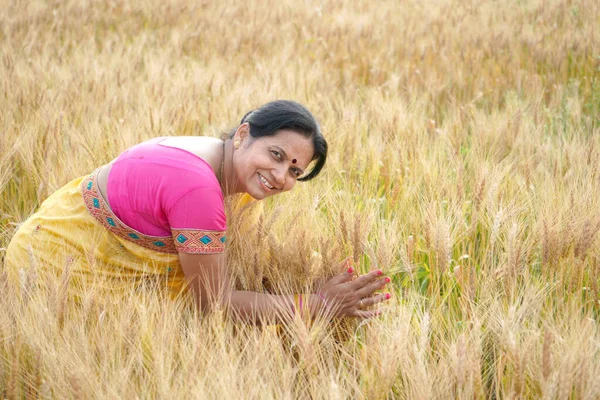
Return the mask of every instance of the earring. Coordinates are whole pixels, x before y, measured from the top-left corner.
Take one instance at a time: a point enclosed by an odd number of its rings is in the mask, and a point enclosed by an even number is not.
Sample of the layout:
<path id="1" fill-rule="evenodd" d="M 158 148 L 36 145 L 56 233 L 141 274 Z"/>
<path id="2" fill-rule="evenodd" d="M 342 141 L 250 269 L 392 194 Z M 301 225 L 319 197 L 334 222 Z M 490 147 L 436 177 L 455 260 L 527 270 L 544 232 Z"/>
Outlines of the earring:
<path id="1" fill-rule="evenodd" d="M 237 150 L 240 146 L 241 142 L 238 140 L 237 139 L 234 143 L 234 146 Z"/>

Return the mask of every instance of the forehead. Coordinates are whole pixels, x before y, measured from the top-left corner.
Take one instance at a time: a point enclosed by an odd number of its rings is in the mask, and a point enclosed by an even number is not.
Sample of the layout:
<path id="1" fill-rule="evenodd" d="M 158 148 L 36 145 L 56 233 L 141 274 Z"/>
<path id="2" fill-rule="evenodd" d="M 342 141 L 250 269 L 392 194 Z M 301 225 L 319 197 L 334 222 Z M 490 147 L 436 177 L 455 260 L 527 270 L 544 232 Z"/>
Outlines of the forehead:
<path id="1" fill-rule="evenodd" d="M 285 152 L 289 159 L 297 159 L 299 164 L 304 167 L 308 165 L 312 159 L 314 152 L 314 148 L 312 138 L 303 136 L 303 135 L 294 131 L 286 130 L 280 130 L 276 135 L 261 138 L 264 144 L 268 146 L 276 146 L 281 148 Z"/>

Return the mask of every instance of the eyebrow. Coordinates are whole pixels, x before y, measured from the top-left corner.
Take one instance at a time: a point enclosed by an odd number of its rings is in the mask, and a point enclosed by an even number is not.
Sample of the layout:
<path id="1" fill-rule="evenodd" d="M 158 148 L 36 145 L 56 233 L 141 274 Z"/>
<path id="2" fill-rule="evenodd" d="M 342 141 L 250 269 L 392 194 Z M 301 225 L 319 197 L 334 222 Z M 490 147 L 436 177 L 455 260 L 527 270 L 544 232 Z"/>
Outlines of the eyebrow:
<path id="1" fill-rule="evenodd" d="M 281 152 L 285 159 L 289 160 L 289 158 L 286 152 L 280 147 L 276 145 L 273 146 L 277 149 L 277 150 Z M 294 168 L 296 168 L 300 171 L 300 175 L 302 175 L 304 172 L 305 171 L 301 168 L 297 166 Z"/>

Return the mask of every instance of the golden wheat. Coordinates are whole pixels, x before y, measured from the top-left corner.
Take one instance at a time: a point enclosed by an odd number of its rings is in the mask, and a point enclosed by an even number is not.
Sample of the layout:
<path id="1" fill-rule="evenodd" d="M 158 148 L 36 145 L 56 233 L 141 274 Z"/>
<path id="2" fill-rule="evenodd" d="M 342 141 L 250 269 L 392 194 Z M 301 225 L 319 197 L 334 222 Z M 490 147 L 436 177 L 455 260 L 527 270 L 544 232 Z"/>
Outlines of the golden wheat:
<path id="1" fill-rule="evenodd" d="M 278 97 L 305 103 L 319 119 L 332 151 L 321 177 L 266 202 L 263 209 L 245 209 L 238 218 L 257 214 L 257 236 L 236 237 L 236 218 L 230 216 L 230 267 L 240 289 L 276 292 L 312 291 L 320 278 L 334 274 L 338 261 L 351 255 L 362 273 L 377 266 L 393 276 L 392 301 L 382 306 L 383 316 L 368 322 L 294 319 L 279 328 L 235 325 L 220 310 L 209 316 L 198 316 L 186 299 L 171 301 L 149 291 L 148 296 L 131 295 L 118 304 L 108 304 L 90 291 L 78 306 L 67 302 L 68 262 L 60 280 L 39 285 L 35 256 L 21 271 L 21 288 L 8 286 L 0 265 L 0 397 L 13 398 L 401 398 L 598 398 L 600 369 L 600 291 L 600 6 L 594 0 L 458 1 L 323 1 L 259 0 L 233 4 L 225 1 L 2 1 L 0 5 L 0 259 L 15 229 L 54 189 L 112 159 L 129 146 L 157 135 L 218 135 L 235 125 L 246 111 Z"/>

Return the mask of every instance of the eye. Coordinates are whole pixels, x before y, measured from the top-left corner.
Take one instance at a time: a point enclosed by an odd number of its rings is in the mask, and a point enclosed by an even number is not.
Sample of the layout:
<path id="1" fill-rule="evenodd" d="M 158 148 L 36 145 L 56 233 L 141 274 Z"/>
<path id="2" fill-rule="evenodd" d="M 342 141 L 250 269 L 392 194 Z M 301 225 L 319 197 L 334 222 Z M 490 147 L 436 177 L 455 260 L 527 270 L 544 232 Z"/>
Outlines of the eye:
<path id="1" fill-rule="evenodd" d="M 295 168 L 292 168 L 292 172 L 297 179 L 301 174 L 299 170 Z"/>
<path id="2" fill-rule="evenodd" d="M 281 155 L 278 151 L 274 150 L 270 150 L 271 154 L 278 160 L 281 160 Z"/>

